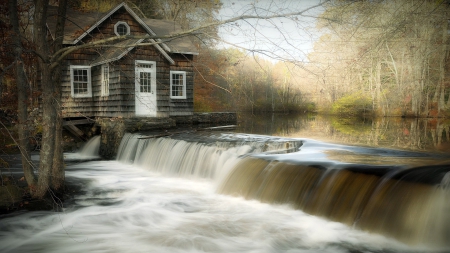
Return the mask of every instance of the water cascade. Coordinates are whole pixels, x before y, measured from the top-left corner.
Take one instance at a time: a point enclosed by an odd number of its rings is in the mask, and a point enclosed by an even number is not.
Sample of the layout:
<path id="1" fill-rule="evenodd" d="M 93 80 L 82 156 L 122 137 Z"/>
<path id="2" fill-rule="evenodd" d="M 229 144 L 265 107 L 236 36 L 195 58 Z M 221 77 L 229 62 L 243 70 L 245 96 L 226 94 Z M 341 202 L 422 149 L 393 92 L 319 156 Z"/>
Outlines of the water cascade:
<path id="1" fill-rule="evenodd" d="M 98 159 L 100 158 L 99 154 L 100 142 L 100 135 L 96 136 L 95 136 L 90 139 L 82 146 L 78 152 L 72 153 L 65 153 L 64 155 L 64 159 L 67 160 L 85 160 Z"/>
<path id="2" fill-rule="evenodd" d="M 143 139 L 143 136 L 126 133 L 119 147 L 117 160 L 167 175 L 176 175 L 186 177 L 193 177 L 217 179 L 226 174 L 228 168 L 232 168 L 235 163 L 243 156 L 253 153 L 269 152 L 289 152 L 289 150 L 296 150 L 301 145 L 301 141 L 295 141 L 287 139 L 251 138 L 253 139 L 244 138 L 231 140 L 224 136 L 217 138 L 214 136 L 199 136 L 193 141 L 186 141 L 187 137 L 184 137 L 183 140 L 167 138 L 155 138 Z"/>
<path id="3" fill-rule="evenodd" d="M 78 152 L 80 156 L 87 157 L 97 157 L 99 156 L 100 140 L 100 135 L 92 137 L 84 146 L 83 146 L 79 152 Z"/>
<path id="4" fill-rule="evenodd" d="M 29 211 L 0 215 L 0 252 L 10 253 L 21 252 L 71 253 L 86 252 L 151 252 L 166 253 L 207 252 L 221 253 L 288 252 L 328 253 L 439 253 L 450 252 L 450 163 L 448 154 L 413 152 L 402 150 L 341 145 L 306 139 L 200 131 L 193 133 L 179 133 L 161 138 L 151 138 L 136 134 L 125 134 L 116 160 L 90 159 L 96 154 L 96 146 L 101 140 L 97 137 L 85 145 L 82 152 L 65 154 L 65 161 L 73 155 L 74 162 L 66 162 L 66 184 L 71 189 L 78 189 L 63 203 L 62 212 L 46 211 Z"/>
<path id="5" fill-rule="evenodd" d="M 426 182 L 420 182 L 420 178 L 412 177 L 408 181 L 408 174 L 398 177 L 394 174 L 382 176 L 364 172 L 355 172 L 344 169 L 329 169 L 247 157 L 236 164 L 219 189 L 219 193 L 242 196 L 248 199 L 254 199 L 273 204 L 289 204 L 308 213 L 344 223 L 360 229 L 379 233 L 393 237 L 412 245 L 432 245 L 444 247 L 450 246 L 450 193 L 448 188 L 440 184 L 430 184 Z M 414 174 L 415 170 L 427 171 L 438 179 L 443 179 L 442 174 L 449 175 L 450 166 L 440 166 L 411 169 L 410 173 Z"/>
<path id="6" fill-rule="evenodd" d="M 302 141 L 298 140 L 242 136 L 216 136 L 207 140 L 193 141 L 186 137 L 182 139 L 161 138 L 143 139 L 138 135 L 126 134 L 118 151 L 118 160 L 159 173 L 184 177 L 210 178 L 219 182 L 218 193 L 253 199 L 272 204 L 286 204 L 311 214 L 349 225 L 359 229 L 378 233 L 395 238 L 411 245 L 422 245 L 444 247 L 450 247 L 450 195 L 449 188 L 450 166 L 446 165 L 427 166 L 418 168 L 406 168 L 401 166 L 367 165 L 358 165 L 333 161 L 322 158 L 326 152 L 319 152 L 314 155 L 308 154 L 308 147 L 302 147 Z M 405 153 L 393 150 L 391 156 L 399 155 L 404 158 Z M 388 158 L 390 151 L 381 150 Z"/>

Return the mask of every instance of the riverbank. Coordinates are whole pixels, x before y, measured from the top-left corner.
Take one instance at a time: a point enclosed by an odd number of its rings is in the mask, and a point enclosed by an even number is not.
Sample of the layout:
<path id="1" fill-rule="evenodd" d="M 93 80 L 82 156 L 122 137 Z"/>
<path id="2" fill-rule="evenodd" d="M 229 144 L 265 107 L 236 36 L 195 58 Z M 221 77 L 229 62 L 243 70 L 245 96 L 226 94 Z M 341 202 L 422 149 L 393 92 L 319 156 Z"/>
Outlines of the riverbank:
<path id="1" fill-rule="evenodd" d="M 50 210 L 58 211 L 67 200 L 72 199 L 74 195 L 82 191 L 82 186 L 66 181 L 63 192 L 61 194 L 54 196 L 50 196 L 43 199 L 33 199 L 30 194 L 28 186 L 24 178 L 20 158 L 20 154 L 16 153 L 0 154 L 0 160 L 2 164 L 0 180 L 0 219 L 2 215 L 9 214 L 14 212 L 27 211 Z M 35 152 L 31 154 L 34 164 L 38 164 L 37 158 L 39 153 Z"/>

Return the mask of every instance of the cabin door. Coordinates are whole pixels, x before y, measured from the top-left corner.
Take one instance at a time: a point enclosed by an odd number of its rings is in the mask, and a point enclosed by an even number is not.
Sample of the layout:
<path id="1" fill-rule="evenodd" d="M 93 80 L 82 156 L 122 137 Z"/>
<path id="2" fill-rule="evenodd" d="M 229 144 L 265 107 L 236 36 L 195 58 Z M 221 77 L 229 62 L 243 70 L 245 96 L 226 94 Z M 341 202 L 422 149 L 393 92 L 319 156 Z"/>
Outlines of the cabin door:
<path id="1" fill-rule="evenodd" d="M 152 61 L 148 61 L 136 60 L 135 65 L 135 92 L 136 96 L 135 99 L 136 116 L 147 116 L 152 117 L 156 116 L 157 109 L 156 96 L 156 62 Z"/>

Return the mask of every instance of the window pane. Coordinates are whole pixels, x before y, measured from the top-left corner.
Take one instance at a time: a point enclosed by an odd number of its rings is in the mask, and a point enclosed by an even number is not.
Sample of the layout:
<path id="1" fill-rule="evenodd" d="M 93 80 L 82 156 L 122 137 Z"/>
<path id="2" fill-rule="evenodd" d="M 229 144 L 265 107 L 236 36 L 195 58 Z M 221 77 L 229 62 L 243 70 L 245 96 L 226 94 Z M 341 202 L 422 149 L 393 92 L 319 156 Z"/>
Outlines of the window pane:
<path id="1" fill-rule="evenodd" d="M 87 94 L 88 90 L 87 89 L 87 83 L 75 83 L 74 86 L 74 93 L 77 94 Z"/>
<path id="2" fill-rule="evenodd" d="M 172 73 L 171 76 L 172 77 L 171 88 L 172 89 L 171 96 L 176 97 L 181 97 L 185 96 L 184 92 L 185 88 L 185 73 Z"/>
<path id="3" fill-rule="evenodd" d="M 147 72 L 140 72 L 140 92 L 151 92 L 151 73 Z"/>
<path id="4" fill-rule="evenodd" d="M 73 84 L 74 94 L 88 94 L 88 69 L 73 69 Z"/>
<path id="5" fill-rule="evenodd" d="M 103 65 L 102 68 L 102 83 L 101 92 L 101 96 L 108 96 L 109 94 L 109 65 Z"/>
<path id="6" fill-rule="evenodd" d="M 76 69 L 74 71 L 74 81 L 80 81 L 80 74 L 81 74 L 80 70 Z"/>
<path id="7" fill-rule="evenodd" d="M 126 25 L 124 24 L 119 24 L 116 29 L 117 29 L 117 33 L 120 35 L 126 35 L 128 33 L 128 29 Z"/>
<path id="8" fill-rule="evenodd" d="M 87 69 L 80 70 L 82 71 L 82 80 L 83 82 L 87 82 L 88 80 Z"/>
<path id="9" fill-rule="evenodd" d="M 153 65 L 152 64 L 148 64 L 140 63 L 142 64 L 138 64 L 137 67 L 140 68 L 152 68 Z"/>

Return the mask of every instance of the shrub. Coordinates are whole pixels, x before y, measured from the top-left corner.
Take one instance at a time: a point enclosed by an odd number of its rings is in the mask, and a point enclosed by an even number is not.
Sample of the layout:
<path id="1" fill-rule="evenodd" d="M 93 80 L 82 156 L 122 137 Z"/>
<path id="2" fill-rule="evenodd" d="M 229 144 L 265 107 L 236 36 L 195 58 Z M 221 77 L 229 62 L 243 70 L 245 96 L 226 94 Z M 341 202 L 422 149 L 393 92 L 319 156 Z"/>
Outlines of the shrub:
<path id="1" fill-rule="evenodd" d="M 317 111 L 316 104 L 312 102 L 309 102 L 307 105 L 307 109 L 305 109 L 309 112 L 315 112 Z"/>
<path id="2" fill-rule="evenodd" d="M 373 114 L 372 106 L 372 102 L 370 98 L 360 92 L 354 93 L 343 97 L 337 100 L 332 106 L 332 113 L 338 115 L 344 116 L 361 117 Z"/>

